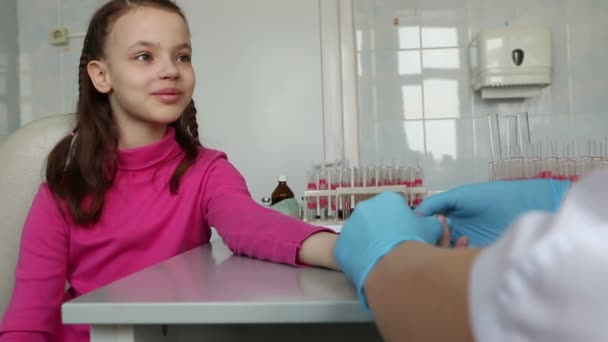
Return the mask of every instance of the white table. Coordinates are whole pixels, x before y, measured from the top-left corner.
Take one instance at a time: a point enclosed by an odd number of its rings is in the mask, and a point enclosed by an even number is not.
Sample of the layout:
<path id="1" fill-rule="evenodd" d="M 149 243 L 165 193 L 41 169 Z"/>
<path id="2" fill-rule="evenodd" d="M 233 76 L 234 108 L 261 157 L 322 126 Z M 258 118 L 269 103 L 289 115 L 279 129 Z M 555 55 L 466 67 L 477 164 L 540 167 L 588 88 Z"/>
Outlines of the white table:
<path id="1" fill-rule="evenodd" d="M 220 239 L 209 244 L 196 248 L 68 302 L 62 306 L 62 316 L 64 324 L 91 324 L 91 342 L 172 341 L 314 341 L 380 341 L 379 336 L 370 318 L 364 312 L 357 301 L 355 290 L 342 273 L 316 268 L 298 268 L 232 255 Z"/>

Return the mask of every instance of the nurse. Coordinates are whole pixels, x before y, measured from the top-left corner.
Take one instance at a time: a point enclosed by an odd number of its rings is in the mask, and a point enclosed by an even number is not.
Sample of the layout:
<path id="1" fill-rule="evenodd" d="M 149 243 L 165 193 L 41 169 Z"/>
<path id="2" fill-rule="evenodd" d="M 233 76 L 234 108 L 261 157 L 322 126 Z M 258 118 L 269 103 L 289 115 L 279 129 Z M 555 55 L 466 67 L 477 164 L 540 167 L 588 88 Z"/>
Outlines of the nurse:
<path id="1" fill-rule="evenodd" d="M 338 263 L 357 288 L 361 302 L 373 315 L 384 338 L 389 341 L 607 341 L 606 325 L 608 314 L 608 169 L 596 172 L 573 185 L 566 181 L 544 180 L 503 181 L 463 186 L 429 198 L 413 213 L 400 195 L 385 193 L 360 204 L 342 230 L 334 252 Z M 453 242 L 462 236 L 469 236 L 471 248 L 442 248 L 435 246 L 442 234 L 442 222 L 434 214 L 445 214 Z"/>

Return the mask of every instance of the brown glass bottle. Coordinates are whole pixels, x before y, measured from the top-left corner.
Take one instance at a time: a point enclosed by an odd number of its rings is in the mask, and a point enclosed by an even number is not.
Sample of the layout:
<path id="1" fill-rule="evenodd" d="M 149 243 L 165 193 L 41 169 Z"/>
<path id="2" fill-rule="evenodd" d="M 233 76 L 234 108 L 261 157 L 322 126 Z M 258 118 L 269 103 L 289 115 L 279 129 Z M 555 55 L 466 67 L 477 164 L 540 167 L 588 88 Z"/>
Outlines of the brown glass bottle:
<path id="1" fill-rule="evenodd" d="M 278 184 L 274 190 L 271 195 L 271 205 L 274 205 L 285 199 L 292 198 L 294 197 L 294 194 L 287 184 L 287 176 L 280 176 L 278 179 Z"/>

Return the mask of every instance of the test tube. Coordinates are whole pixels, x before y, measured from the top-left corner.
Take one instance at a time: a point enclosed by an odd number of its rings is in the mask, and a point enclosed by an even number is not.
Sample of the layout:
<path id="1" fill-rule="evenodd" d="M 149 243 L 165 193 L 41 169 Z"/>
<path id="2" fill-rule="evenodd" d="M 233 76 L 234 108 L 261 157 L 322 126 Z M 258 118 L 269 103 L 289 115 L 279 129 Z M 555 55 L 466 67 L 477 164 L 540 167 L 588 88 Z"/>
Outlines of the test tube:
<path id="1" fill-rule="evenodd" d="M 537 177 L 538 173 L 536 169 L 536 167 L 539 163 L 537 158 L 525 158 L 523 162 L 524 173 L 524 177 L 527 179 L 533 179 Z"/>
<path id="2" fill-rule="evenodd" d="M 545 169 L 544 174 L 541 174 L 542 178 L 554 178 L 558 175 L 559 171 L 558 164 L 558 158 L 556 157 L 549 157 L 544 160 Z"/>
<path id="3" fill-rule="evenodd" d="M 352 209 L 352 195 L 343 195 L 341 199 L 341 203 L 342 217 L 345 221 L 349 216 Z M 341 170 L 341 187 L 345 188 L 349 188 L 352 186 L 351 175 L 351 168 L 345 168 Z"/>
<path id="4" fill-rule="evenodd" d="M 401 176 L 401 165 L 396 165 L 393 167 L 394 179 L 394 185 L 401 185 L 403 184 Z"/>
<path id="5" fill-rule="evenodd" d="M 384 166 L 379 166 L 378 165 L 376 175 L 377 173 L 377 180 L 376 182 L 378 186 L 383 186 L 388 185 L 388 181 L 387 180 L 388 176 L 387 165 L 382 165 Z"/>
<path id="6" fill-rule="evenodd" d="M 564 163 L 565 167 L 565 173 L 564 175 L 566 180 L 575 181 L 579 178 L 577 177 L 576 176 L 576 165 L 574 160 L 573 159 L 567 158 Z"/>
<path id="7" fill-rule="evenodd" d="M 322 195 L 319 199 L 319 212 L 321 221 L 327 220 L 328 214 L 328 196 Z M 328 172 L 325 170 L 320 170 L 319 173 L 319 190 L 329 190 L 328 177 Z"/>
<path id="8" fill-rule="evenodd" d="M 353 186 L 356 187 L 363 187 L 364 185 L 363 167 L 359 166 L 355 166 L 354 168 L 353 166 Z"/>
<path id="9" fill-rule="evenodd" d="M 492 114 L 488 116 L 489 130 L 490 142 L 491 154 L 492 162 L 502 159 L 502 153 L 501 149 L 502 147 L 500 135 L 500 130 L 499 119 L 498 114 Z"/>
<path id="10" fill-rule="evenodd" d="M 580 157 L 575 159 L 576 176 L 581 177 L 582 177 L 590 172 L 592 168 L 592 158 L 587 156 L 582 156 Z"/>
<path id="11" fill-rule="evenodd" d="M 528 112 L 521 112 L 516 114 L 518 127 L 518 139 L 519 145 L 521 149 L 522 155 L 525 151 L 525 150 L 530 143 L 530 138 L 529 123 Z"/>
<path id="12" fill-rule="evenodd" d="M 373 187 L 377 185 L 376 180 L 376 167 L 374 166 L 368 166 L 364 168 L 364 183 L 366 187 Z"/>
<path id="13" fill-rule="evenodd" d="M 387 165 L 383 167 L 383 169 L 382 174 L 383 172 L 382 181 L 382 185 L 387 186 L 389 186 L 396 185 L 395 168 L 395 167 L 391 165 Z"/>
<path id="14" fill-rule="evenodd" d="M 330 180 L 330 190 L 336 190 L 340 187 L 341 179 L 340 181 L 341 175 L 341 171 L 338 169 L 332 169 L 329 176 Z M 336 221 L 338 218 L 338 204 L 337 195 L 332 195 L 330 198 L 330 211 L 329 215 L 333 217 Z"/>
<path id="15" fill-rule="evenodd" d="M 305 217 L 305 221 L 310 222 L 314 222 L 317 216 L 317 212 L 318 204 L 317 206 L 318 197 L 314 196 L 310 196 L 304 200 L 308 201 L 307 202 L 306 211 L 304 215 Z M 307 177 L 307 190 L 318 190 L 318 184 L 319 174 L 317 170 L 310 170 L 306 173 Z"/>
<path id="16" fill-rule="evenodd" d="M 415 167 L 415 173 L 414 186 L 418 188 L 424 186 L 424 176 L 423 169 L 419 167 Z M 413 201 L 412 206 L 417 206 L 422 202 L 423 198 L 421 193 L 417 193 L 414 197 Z"/>
<path id="17" fill-rule="evenodd" d="M 518 128 L 518 120 L 517 116 L 513 115 L 509 115 L 505 117 L 506 125 L 506 145 L 510 152 L 512 152 L 511 148 L 519 146 L 518 135 L 519 137 Z"/>
<path id="18" fill-rule="evenodd" d="M 413 168 L 408 166 L 402 166 L 399 168 L 400 180 L 401 184 L 407 186 L 405 187 L 410 188 L 414 186 L 414 181 Z M 409 192 L 406 196 L 406 200 L 410 206 L 414 204 L 413 203 L 414 197 L 409 194 Z"/>

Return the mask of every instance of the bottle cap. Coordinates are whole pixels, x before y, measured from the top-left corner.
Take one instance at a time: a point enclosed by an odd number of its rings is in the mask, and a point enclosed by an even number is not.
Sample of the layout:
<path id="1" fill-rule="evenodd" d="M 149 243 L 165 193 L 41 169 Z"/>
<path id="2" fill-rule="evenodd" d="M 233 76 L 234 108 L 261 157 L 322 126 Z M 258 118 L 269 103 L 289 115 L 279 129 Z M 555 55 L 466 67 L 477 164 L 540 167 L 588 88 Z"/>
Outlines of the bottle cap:
<path id="1" fill-rule="evenodd" d="M 278 177 L 278 181 L 281 182 L 287 182 L 287 177 L 283 175 L 282 175 Z"/>

